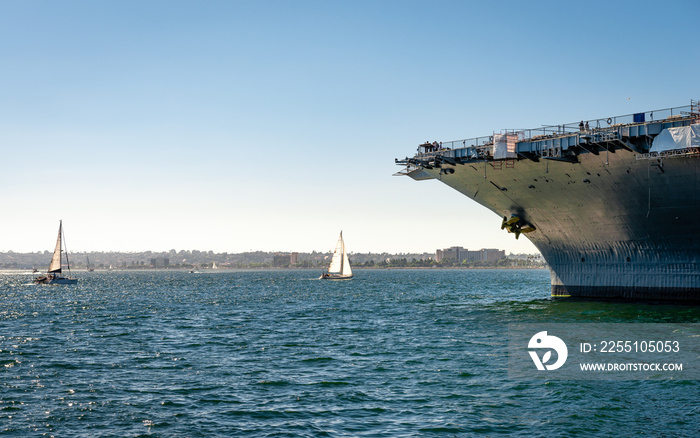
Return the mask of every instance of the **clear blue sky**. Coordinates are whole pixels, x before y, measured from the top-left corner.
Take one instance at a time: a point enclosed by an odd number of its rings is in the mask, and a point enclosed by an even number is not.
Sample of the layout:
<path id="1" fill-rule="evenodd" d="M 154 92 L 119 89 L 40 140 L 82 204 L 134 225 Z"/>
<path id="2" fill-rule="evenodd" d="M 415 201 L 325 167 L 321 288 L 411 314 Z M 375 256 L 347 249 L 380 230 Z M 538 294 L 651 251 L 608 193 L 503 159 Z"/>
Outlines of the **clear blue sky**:
<path id="1" fill-rule="evenodd" d="M 120 251 L 194 249 L 222 252 L 332 250 L 341 228 L 351 252 L 419 252 L 457 245 L 473 249 L 491 246 L 513 252 L 535 252 L 533 245 L 500 230 L 500 218 L 437 181 L 415 182 L 405 177 L 394 177 L 394 158 L 413 154 L 424 139 L 444 141 L 489 134 L 507 128 L 526 128 L 684 105 L 700 97 L 699 1 L 541 1 L 222 1 L 64 1 L 0 0 L 0 132 L 2 207 L 0 218 L 0 250 L 22 252 L 52 249 L 59 219 L 64 220 L 69 250 Z"/>

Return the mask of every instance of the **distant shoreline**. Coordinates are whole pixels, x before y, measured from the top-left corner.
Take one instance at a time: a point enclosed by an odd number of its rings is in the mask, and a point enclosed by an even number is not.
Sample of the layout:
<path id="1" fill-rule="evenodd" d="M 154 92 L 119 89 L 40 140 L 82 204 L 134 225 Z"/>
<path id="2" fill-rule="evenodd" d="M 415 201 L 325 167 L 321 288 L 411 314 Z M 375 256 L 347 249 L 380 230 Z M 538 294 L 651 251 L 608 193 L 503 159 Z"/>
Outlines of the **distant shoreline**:
<path id="1" fill-rule="evenodd" d="M 376 270 L 548 270 L 549 268 L 545 266 L 502 266 L 498 267 L 494 266 L 468 267 L 459 266 L 445 267 L 352 267 L 353 271 Z M 193 269 L 196 273 L 243 271 L 259 270 L 264 271 L 322 271 L 326 268 L 308 267 L 246 267 L 234 268 L 226 267 L 215 269 L 208 268 L 200 269 Z M 80 268 L 71 270 L 71 274 L 90 273 L 123 272 L 135 272 L 176 271 L 189 272 L 193 271 L 192 268 L 184 268 L 180 267 L 168 268 L 158 267 L 156 268 L 150 267 L 144 268 L 117 268 L 111 269 L 99 268 L 89 271 Z M 40 270 L 37 272 L 32 272 L 26 269 L 8 268 L 0 268 L 0 272 L 12 272 L 20 274 L 32 274 L 36 275 L 45 274 Z"/>
<path id="2" fill-rule="evenodd" d="M 70 253 L 64 266 L 69 265 L 75 272 L 92 268 L 99 270 L 139 270 L 162 269 L 207 270 L 215 266 L 221 269 L 324 269 L 329 266 L 332 253 L 282 253 L 256 252 L 230 254 L 207 251 L 172 251 L 168 252 L 116 253 L 93 252 L 87 253 Z M 374 268 L 380 269 L 417 268 L 454 268 L 529 267 L 547 266 L 539 255 L 527 254 L 512 254 L 504 259 L 466 261 L 445 257 L 439 263 L 435 259 L 435 254 L 428 253 L 402 254 L 376 253 L 351 253 L 350 264 L 353 269 Z M 46 251 L 42 253 L 30 253 L 0 252 L 0 270 L 47 270 L 52 255 Z"/>

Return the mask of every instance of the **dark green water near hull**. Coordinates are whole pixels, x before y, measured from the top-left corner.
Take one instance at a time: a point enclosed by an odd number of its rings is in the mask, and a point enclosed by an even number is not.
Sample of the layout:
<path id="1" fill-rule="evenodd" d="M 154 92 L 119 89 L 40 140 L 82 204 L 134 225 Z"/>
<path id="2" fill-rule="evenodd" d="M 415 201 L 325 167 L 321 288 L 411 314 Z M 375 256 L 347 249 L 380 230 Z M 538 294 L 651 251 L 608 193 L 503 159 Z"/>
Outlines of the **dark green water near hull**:
<path id="1" fill-rule="evenodd" d="M 504 435 L 551 436 L 696 436 L 700 426 L 700 381 L 513 381 L 507 375 L 507 324 L 513 322 L 700 322 L 700 307 L 669 304 L 551 300 L 548 271 L 508 270 L 359 270 L 350 282 L 317 281 L 318 271 L 284 271 L 139 272 L 81 273 L 77 286 L 35 286 L 27 274 L 0 274 L 0 436 L 185 436 L 189 437 L 234 436 L 370 436 L 374 437 Z"/>

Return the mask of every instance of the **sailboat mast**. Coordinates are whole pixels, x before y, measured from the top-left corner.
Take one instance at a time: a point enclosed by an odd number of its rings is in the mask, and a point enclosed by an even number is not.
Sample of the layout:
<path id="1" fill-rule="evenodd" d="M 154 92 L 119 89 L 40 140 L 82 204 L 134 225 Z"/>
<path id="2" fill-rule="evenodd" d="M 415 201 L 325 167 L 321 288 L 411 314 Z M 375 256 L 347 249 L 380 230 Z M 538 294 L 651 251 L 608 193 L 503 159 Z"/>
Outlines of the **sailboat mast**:
<path id="1" fill-rule="evenodd" d="M 65 240 L 65 236 L 64 234 L 62 235 L 62 239 L 63 247 L 65 250 L 65 254 L 67 265 L 68 273 L 70 278 L 70 264 L 69 262 L 67 248 Z M 62 222 L 61 224 L 61 233 L 63 233 L 63 232 L 62 227 Z"/>
<path id="2" fill-rule="evenodd" d="M 344 272 L 344 253 L 345 255 L 344 241 L 342 237 L 342 231 L 340 232 L 341 250 L 340 269 L 340 274 L 342 275 Z"/>

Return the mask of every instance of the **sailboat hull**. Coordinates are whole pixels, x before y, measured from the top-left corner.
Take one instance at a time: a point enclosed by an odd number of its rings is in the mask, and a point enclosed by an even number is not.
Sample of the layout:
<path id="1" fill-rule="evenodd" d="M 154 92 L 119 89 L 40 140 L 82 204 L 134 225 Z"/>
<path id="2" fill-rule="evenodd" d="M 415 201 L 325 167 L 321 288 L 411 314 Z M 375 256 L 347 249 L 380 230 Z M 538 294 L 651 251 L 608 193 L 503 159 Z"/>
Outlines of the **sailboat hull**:
<path id="1" fill-rule="evenodd" d="M 346 280 L 351 279 L 355 276 L 354 275 L 350 275 L 332 274 L 324 274 L 319 277 L 319 279 L 328 280 Z"/>
<path id="2" fill-rule="evenodd" d="M 61 277 L 51 279 L 47 277 L 39 277 L 35 279 L 35 284 L 49 284 L 72 285 L 77 284 L 78 280 L 76 279 Z"/>

